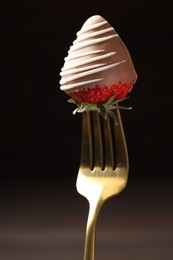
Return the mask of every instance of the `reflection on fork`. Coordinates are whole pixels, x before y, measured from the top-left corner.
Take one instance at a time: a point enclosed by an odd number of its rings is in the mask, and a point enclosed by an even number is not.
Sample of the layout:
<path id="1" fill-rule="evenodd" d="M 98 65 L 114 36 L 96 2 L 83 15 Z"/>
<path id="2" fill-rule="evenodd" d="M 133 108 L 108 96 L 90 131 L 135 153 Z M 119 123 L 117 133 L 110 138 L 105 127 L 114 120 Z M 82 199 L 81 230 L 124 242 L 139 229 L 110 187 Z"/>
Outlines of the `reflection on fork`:
<path id="1" fill-rule="evenodd" d="M 102 119 L 97 112 L 84 112 L 82 115 L 82 138 L 81 161 L 76 184 L 78 192 L 85 197 L 86 197 L 89 202 L 89 212 L 87 224 L 84 255 L 84 260 L 94 260 L 95 231 L 97 218 L 102 205 L 106 200 L 122 191 L 126 185 L 128 177 L 128 156 L 124 133 L 119 110 L 118 107 L 115 111 L 116 117 L 116 123 L 108 117 L 107 120 Z"/>

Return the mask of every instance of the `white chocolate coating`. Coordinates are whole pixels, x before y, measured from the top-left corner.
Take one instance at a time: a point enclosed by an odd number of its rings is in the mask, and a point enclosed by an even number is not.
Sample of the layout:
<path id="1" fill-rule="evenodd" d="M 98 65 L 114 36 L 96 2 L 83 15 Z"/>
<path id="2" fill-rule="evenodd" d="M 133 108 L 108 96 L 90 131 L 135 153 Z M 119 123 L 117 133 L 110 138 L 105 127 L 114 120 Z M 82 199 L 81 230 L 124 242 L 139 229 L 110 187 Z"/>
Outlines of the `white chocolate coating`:
<path id="1" fill-rule="evenodd" d="M 133 66 L 129 52 L 116 32 L 105 19 L 98 15 L 96 15 L 89 18 L 84 24 L 81 29 L 77 34 L 77 38 L 73 43 L 68 52 L 68 56 L 65 58 L 65 62 L 60 74 L 61 76 L 60 85 L 61 83 L 61 90 L 68 92 L 73 92 L 85 88 L 90 88 L 95 86 L 96 84 L 100 86 L 111 85 L 119 82 L 124 83 L 129 83 L 133 84 L 137 80 L 137 75 Z"/>

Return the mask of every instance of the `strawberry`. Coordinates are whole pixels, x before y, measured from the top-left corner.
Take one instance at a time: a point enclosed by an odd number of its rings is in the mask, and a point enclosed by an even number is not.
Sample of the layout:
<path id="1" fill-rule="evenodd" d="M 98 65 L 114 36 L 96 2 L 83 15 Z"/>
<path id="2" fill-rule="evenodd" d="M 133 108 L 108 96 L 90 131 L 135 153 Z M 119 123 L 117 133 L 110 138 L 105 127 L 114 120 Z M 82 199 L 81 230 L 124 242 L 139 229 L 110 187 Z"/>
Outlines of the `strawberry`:
<path id="1" fill-rule="evenodd" d="M 85 22 L 77 34 L 77 38 L 73 42 L 69 50 L 62 69 L 60 73 L 61 78 L 60 83 L 61 84 L 60 89 L 70 96 L 69 102 L 77 104 L 77 109 L 75 109 L 74 114 L 77 112 L 91 111 L 96 110 L 106 119 L 108 113 L 111 117 L 115 118 L 114 110 L 119 102 L 125 99 L 127 95 L 131 90 L 133 85 L 137 79 L 137 75 L 132 62 L 130 54 L 125 45 L 115 30 L 104 18 L 99 15 L 94 15 Z"/>

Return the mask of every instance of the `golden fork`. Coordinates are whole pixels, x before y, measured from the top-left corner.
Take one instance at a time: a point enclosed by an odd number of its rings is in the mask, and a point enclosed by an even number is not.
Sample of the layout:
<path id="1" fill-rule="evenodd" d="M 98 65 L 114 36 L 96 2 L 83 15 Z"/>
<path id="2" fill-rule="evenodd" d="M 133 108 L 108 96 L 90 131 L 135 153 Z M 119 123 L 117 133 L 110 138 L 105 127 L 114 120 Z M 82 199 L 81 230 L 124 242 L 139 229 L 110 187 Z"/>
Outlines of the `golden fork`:
<path id="1" fill-rule="evenodd" d="M 78 192 L 85 197 L 86 197 L 89 202 L 89 212 L 86 230 L 85 246 L 84 253 L 84 260 L 94 260 L 95 231 L 97 219 L 101 207 L 106 200 L 122 191 L 126 185 L 128 177 L 128 157 L 126 143 L 121 118 L 118 106 L 115 110 L 116 118 L 116 123 L 108 117 L 107 120 L 102 120 L 98 112 L 84 112 L 82 116 L 82 138 L 81 161 L 76 184 Z"/>

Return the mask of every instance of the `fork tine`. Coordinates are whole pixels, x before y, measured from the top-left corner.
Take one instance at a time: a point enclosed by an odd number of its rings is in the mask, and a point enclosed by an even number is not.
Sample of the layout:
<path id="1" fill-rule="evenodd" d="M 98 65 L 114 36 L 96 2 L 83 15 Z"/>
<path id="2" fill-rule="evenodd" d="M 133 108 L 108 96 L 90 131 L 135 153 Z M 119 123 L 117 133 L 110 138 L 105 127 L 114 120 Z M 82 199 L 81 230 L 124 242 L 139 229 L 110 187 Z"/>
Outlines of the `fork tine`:
<path id="1" fill-rule="evenodd" d="M 104 120 L 104 131 L 105 139 L 104 137 L 105 141 L 105 168 L 110 168 L 114 169 L 115 166 L 114 157 L 113 142 L 112 138 L 110 120 L 109 116 L 107 116 L 107 120 Z"/>
<path id="2" fill-rule="evenodd" d="M 103 148 L 102 139 L 101 130 L 100 117 L 97 111 L 94 111 L 93 116 L 93 125 L 94 139 L 93 137 L 94 145 L 94 166 L 103 169 Z"/>
<path id="3" fill-rule="evenodd" d="M 128 155 L 126 143 L 123 127 L 121 117 L 120 112 L 118 108 L 116 108 L 115 113 L 117 122 L 114 126 L 115 132 L 114 130 L 116 143 L 115 145 L 116 149 L 116 167 L 122 167 L 122 166 L 128 170 L 129 163 L 128 160 Z"/>
<path id="4" fill-rule="evenodd" d="M 89 112 L 85 112 L 83 113 L 82 114 L 82 137 L 81 154 L 81 166 L 84 167 L 90 167 L 91 170 L 92 168 L 93 161 L 92 143 L 91 127 L 90 120 L 90 114 Z"/>

